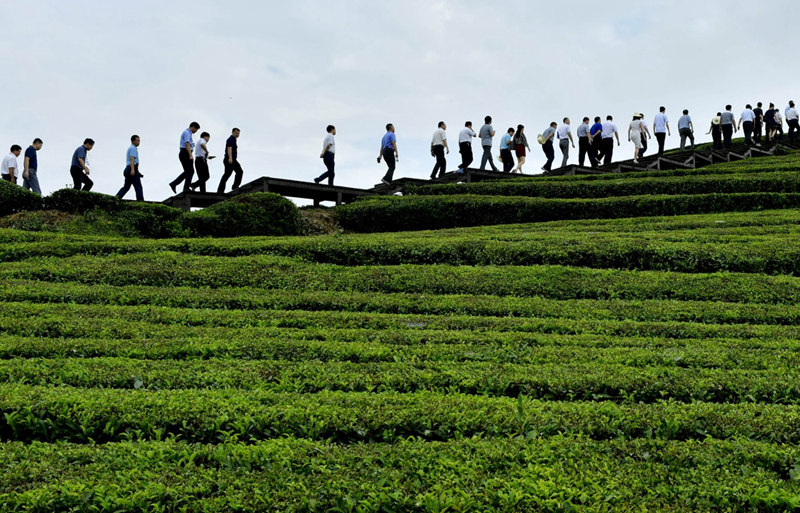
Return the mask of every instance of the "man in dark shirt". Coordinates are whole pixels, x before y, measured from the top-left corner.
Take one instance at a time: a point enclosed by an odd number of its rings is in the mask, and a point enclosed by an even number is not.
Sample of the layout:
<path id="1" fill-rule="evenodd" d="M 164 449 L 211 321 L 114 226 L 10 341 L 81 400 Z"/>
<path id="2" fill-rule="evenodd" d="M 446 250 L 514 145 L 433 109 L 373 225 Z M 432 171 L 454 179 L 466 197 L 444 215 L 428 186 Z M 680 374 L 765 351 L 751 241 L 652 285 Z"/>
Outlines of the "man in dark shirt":
<path id="1" fill-rule="evenodd" d="M 762 135 L 764 118 L 764 112 L 762 108 L 762 102 L 758 102 L 756 107 L 753 111 L 755 115 L 753 130 L 753 139 L 756 145 L 760 146 L 761 139 Z"/>
<path id="2" fill-rule="evenodd" d="M 43 144 L 42 140 L 36 137 L 33 141 L 32 145 L 27 148 L 24 155 L 23 175 L 23 187 L 36 193 L 41 195 L 41 191 L 37 175 L 38 163 L 37 153 L 41 148 Z"/>
<path id="3" fill-rule="evenodd" d="M 238 155 L 238 147 L 237 140 L 241 131 L 237 128 L 233 128 L 231 137 L 227 138 L 225 152 L 223 160 L 224 166 L 224 173 L 219 184 L 217 193 L 224 194 L 227 182 L 232 173 L 235 173 L 235 178 L 231 189 L 237 189 L 241 184 L 243 174 L 243 170 L 237 159 Z"/>

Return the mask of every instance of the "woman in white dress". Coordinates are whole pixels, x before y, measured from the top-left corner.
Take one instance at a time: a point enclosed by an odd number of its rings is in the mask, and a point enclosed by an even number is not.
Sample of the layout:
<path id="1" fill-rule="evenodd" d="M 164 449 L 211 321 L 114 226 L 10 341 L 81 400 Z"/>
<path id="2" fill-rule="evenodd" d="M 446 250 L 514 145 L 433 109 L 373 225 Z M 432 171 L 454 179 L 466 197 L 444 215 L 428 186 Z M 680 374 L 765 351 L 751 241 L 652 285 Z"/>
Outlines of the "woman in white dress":
<path id="1" fill-rule="evenodd" d="M 642 147 L 642 140 L 644 129 L 641 115 L 637 113 L 633 118 L 628 131 L 628 138 L 629 142 L 633 142 L 635 146 L 634 157 L 633 163 L 638 164 L 639 151 Z"/>

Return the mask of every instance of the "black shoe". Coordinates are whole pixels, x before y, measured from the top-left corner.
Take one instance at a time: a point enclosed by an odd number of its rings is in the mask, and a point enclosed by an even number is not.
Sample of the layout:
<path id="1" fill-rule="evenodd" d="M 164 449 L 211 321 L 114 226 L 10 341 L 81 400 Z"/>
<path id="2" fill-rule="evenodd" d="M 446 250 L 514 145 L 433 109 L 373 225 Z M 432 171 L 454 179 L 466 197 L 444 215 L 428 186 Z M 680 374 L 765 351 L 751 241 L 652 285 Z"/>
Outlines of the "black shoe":
<path id="1" fill-rule="evenodd" d="M 320 183 L 320 179 L 318 178 L 316 178 L 313 180 L 315 184 L 319 184 Z"/>
<path id="2" fill-rule="evenodd" d="M 169 185 L 174 194 L 177 194 L 177 192 L 175 184 L 171 183 Z"/>
<path id="3" fill-rule="evenodd" d="M 383 179 L 382 177 L 381 182 L 387 185 L 391 185 L 391 182 L 387 180 L 384 177 Z"/>

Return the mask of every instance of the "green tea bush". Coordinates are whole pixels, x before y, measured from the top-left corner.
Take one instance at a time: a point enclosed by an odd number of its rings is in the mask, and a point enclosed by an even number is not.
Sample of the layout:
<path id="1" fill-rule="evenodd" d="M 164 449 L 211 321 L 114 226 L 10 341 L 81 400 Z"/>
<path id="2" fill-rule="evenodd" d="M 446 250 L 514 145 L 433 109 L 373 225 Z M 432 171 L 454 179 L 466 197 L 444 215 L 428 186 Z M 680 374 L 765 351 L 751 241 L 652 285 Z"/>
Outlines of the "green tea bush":
<path id="1" fill-rule="evenodd" d="M 38 195 L 19 186 L 4 180 L 0 180 L 0 216 L 4 216 L 23 211 L 34 210 L 40 210 L 42 207 L 42 198 Z"/>
<path id="2" fill-rule="evenodd" d="M 293 235 L 302 233 L 302 221 L 298 208 L 290 201 L 275 193 L 253 193 L 234 197 L 230 200 L 215 204 L 203 210 L 188 213 L 183 216 L 183 225 L 193 234 L 197 236 L 230 237 L 264 235 Z"/>
<path id="3" fill-rule="evenodd" d="M 47 210 L 58 210 L 64 212 L 82 214 L 95 209 L 99 209 L 105 212 L 115 212 L 123 209 L 123 204 L 117 197 L 94 192 L 77 190 L 65 188 L 55 191 L 44 199 L 44 205 Z"/>

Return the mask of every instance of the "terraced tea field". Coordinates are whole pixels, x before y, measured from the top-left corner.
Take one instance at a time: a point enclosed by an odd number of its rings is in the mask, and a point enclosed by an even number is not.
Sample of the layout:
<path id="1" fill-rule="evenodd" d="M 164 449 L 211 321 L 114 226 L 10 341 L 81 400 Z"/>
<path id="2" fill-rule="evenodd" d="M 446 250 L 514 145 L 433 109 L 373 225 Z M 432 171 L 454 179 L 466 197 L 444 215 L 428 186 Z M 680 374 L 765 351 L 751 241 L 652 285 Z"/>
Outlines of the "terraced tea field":
<path id="1" fill-rule="evenodd" d="M 589 219 L 480 226 L 429 231 L 286 238 L 138 240 L 0 230 L 0 249 L 0 510 L 5 511 L 217 511 L 453 512 L 464 511 L 783 511 L 800 509 L 800 210 L 765 210 L 759 204 L 791 206 L 800 192 L 796 156 L 704 168 L 701 173 L 652 173 L 640 176 L 559 178 L 435 187 L 411 198 L 364 200 L 344 209 L 375 211 L 443 196 L 491 201 L 608 201 L 629 204 L 624 214 Z M 650 185 L 665 205 L 698 206 L 701 214 L 655 217 L 647 214 Z"/>

